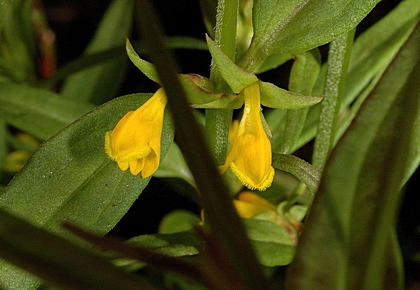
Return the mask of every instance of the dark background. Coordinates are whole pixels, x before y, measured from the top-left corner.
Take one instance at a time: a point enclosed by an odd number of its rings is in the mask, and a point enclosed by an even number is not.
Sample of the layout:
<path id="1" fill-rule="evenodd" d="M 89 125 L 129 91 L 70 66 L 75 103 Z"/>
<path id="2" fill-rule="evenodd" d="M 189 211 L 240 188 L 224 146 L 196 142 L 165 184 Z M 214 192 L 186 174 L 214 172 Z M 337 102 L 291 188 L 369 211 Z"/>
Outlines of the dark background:
<path id="1" fill-rule="evenodd" d="M 91 38 L 100 20 L 110 1 L 98 0 L 45 0 L 44 3 L 50 26 L 56 34 L 57 58 L 59 67 L 76 58 L 81 54 Z M 156 233 L 158 224 L 162 216 L 176 208 L 184 208 L 198 213 L 199 209 L 194 203 L 173 191 L 172 187 L 167 181 L 153 178 L 150 185 L 144 191 L 126 215 L 110 234 L 126 238 L 142 234 Z M 398 233 L 405 262 L 406 280 L 407 289 L 420 289 L 420 213 L 418 199 L 420 174 L 418 169 L 407 185 L 405 195 L 402 201 L 398 222 Z M 192 36 L 203 39 L 206 31 L 201 19 L 199 0 L 152 0 L 168 35 Z M 209 71 L 210 58 L 209 53 L 201 51 L 179 50 L 174 52 L 182 73 L 192 72 L 207 76 Z M 121 91 L 121 95 L 136 92 L 153 92 L 157 87 L 142 75 L 133 65 L 129 71 L 127 79 Z M 357 34 L 363 31 L 397 5 L 401 1 L 383 0 L 378 5 L 358 27 Z M 291 62 L 281 68 L 262 74 L 261 78 L 286 88 Z M 321 50 L 325 57 L 327 46 L 323 46 Z M 136 28 L 132 37 L 136 37 Z"/>

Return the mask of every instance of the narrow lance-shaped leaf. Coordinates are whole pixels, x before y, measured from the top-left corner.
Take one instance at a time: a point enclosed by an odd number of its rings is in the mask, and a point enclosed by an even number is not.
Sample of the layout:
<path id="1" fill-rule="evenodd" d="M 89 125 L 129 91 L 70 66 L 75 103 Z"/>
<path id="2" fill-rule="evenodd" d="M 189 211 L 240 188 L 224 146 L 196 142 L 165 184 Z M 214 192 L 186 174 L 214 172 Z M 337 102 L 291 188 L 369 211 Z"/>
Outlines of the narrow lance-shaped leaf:
<path id="1" fill-rule="evenodd" d="M 352 124 L 334 148 L 324 170 L 324 174 L 299 243 L 295 260 L 291 266 L 288 278 L 288 289 L 302 289 L 322 287 L 324 289 L 403 289 L 397 273 L 401 271 L 398 267 L 393 235 L 401 188 L 420 163 L 420 125 L 420 81 L 420 58 L 418 52 L 420 45 L 420 25 L 418 24 L 404 45 L 395 57 L 372 92 L 364 102 Z"/>
<path id="2" fill-rule="evenodd" d="M 120 98 L 110 102 L 94 110 L 66 128 L 40 146 L 28 161 L 26 165 L 22 170 L 3 191 L 0 198 L 0 206 L 17 215 L 37 225 L 59 233 L 64 234 L 59 224 L 64 220 L 71 222 L 100 234 L 104 234 L 113 228 L 134 202 L 147 184 L 150 178 L 145 179 L 120 170 L 115 162 L 106 155 L 104 146 L 105 140 L 105 133 L 113 129 L 120 118 L 129 111 L 136 109 L 149 98 L 150 94 L 137 94 Z M 1 260 L 0 265 L 0 280 L 6 289 L 6 285 L 16 285 L 25 279 L 14 273 L 15 269 Z M 161 153 L 163 159 L 173 139 L 173 129 L 169 115 L 165 113 L 161 145 Z M 27 285 L 36 285 L 36 281 L 31 281 Z"/>

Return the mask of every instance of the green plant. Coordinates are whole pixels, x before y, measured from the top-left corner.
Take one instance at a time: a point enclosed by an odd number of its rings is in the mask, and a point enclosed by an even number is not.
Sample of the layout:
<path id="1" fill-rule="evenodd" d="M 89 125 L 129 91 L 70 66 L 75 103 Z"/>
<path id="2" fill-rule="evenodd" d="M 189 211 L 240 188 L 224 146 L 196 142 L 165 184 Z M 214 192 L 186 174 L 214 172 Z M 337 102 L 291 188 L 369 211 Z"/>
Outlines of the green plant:
<path id="1" fill-rule="evenodd" d="M 208 35 L 205 40 L 165 36 L 148 1 L 112 1 L 85 53 L 81 58 L 54 72 L 54 50 L 50 42 L 34 37 L 50 33 L 38 2 L 5 0 L 0 7 L 0 162 L 12 171 L 38 146 L 23 168 L 4 189 L 0 197 L 0 286 L 6 289 L 30 289 L 56 287 L 74 289 L 157 289 L 174 287 L 181 289 L 271 289 L 284 284 L 275 274 L 276 267 L 288 265 L 284 285 L 285 289 L 404 289 L 403 267 L 395 229 L 396 217 L 403 187 L 418 166 L 420 159 L 420 23 L 420 0 L 405 0 L 355 39 L 356 27 L 380 0 L 301 1 L 247 0 L 218 1 L 200 0 Z M 134 237 L 126 243 L 104 236 L 116 225 L 148 184 L 153 174 L 157 177 L 182 179 L 191 185 L 190 196 L 203 210 L 201 218 L 191 213 L 177 211 L 165 217 L 157 234 Z M 167 48 L 208 49 L 212 59 L 209 77 L 179 73 L 173 58 Z M 151 80 L 164 87 L 153 94 L 138 93 L 114 98 L 124 80 L 128 59 Z M 261 74 L 287 62 L 292 63 L 287 90 L 264 80 Z M 313 140 L 312 162 L 308 162 L 292 154 Z M 140 20 L 141 42 L 131 42 L 129 37 L 134 18 Z M 40 145 L 14 134 L 16 129 L 45 142 Z M 319 48 L 328 42 L 328 60 L 323 62 Z M 34 60 L 41 54 L 41 69 L 38 73 Z M 239 194 L 246 187 L 252 191 Z M 142 58 L 146 53 L 151 62 Z"/>

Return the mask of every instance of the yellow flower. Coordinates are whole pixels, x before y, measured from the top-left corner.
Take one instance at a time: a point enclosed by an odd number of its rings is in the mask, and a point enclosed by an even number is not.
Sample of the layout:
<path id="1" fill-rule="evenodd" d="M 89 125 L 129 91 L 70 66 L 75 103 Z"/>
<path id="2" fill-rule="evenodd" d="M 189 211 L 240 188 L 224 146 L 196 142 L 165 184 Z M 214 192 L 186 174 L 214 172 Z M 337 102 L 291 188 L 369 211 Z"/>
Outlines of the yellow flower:
<path id="1" fill-rule="evenodd" d="M 274 175 L 274 170 L 271 165 L 272 157 L 271 145 L 262 125 L 260 113 L 261 109 L 260 102 L 260 91 L 258 83 L 256 82 L 244 89 L 241 93 L 243 95 L 245 104 L 242 118 L 233 136 L 233 142 L 232 147 L 227 157 L 224 165 L 220 167 L 221 173 L 223 173 L 230 167 L 241 182 L 250 189 L 264 190 L 271 185 Z"/>
<path id="2" fill-rule="evenodd" d="M 116 161 L 120 169 L 124 171 L 130 168 L 131 174 L 136 175 L 140 173 L 143 178 L 149 177 L 157 170 L 160 160 L 161 142 L 161 138 L 163 123 L 164 111 L 167 100 L 163 88 L 160 88 L 151 98 L 135 111 L 130 111 L 119 121 L 114 130 L 106 133 L 105 138 L 105 149 L 110 158 Z"/>

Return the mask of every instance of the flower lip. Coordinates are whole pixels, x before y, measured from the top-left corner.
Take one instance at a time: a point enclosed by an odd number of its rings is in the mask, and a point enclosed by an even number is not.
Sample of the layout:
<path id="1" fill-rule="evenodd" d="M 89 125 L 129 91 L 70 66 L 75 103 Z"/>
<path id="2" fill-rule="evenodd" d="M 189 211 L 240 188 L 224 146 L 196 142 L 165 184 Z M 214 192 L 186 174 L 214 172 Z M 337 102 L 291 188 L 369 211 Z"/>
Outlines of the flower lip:
<path id="1" fill-rule="evenodd" d="M 116 161 L 120 169 L 124 171 L 130 168 L 130 173 L 134 175 L 141 173 L 142 177 L 146 178 L 152 175 L 157 169 L 160 163 L 161 137 L 163 126 L 163 120 L 166 103 L 166 97 L 163 88 L 160 88 L 153 96 L 135 111 L 129 111 L 118 123 L 112 131 L 106 133 L 105 138 L 105 150 L 107 154 L 112 160 Z"/>

